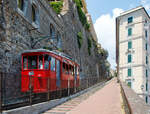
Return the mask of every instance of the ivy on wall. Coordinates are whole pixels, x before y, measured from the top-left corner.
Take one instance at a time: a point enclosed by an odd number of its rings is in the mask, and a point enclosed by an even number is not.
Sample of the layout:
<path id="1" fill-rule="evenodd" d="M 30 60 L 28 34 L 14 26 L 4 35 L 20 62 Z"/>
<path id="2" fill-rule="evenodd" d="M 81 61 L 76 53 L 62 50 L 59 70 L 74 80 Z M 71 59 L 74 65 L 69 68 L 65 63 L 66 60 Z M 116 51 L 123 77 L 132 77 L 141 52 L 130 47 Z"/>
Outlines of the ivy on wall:
<path id="1" fill-rule="evenodd" d="M 78 32 L 77 37 L 77 38 L 79 49 L 81 48 L 83 41 L 83 36 L 82 32 Z"/>
<path id="2" fill-rule="evenodd" d="M 63 1 L 54 1 L 49 3 L 51 4 L 50 5 L 57 14 L 60 14 L 61 11 L 63 6 Z"/>
<path id="3" fill-rule="evenodd" d="M 88 47 L 88 52 L 90 56 L 91 54 L 92 41 L 91 38 L 89 38 L 87 39 Z"/>
<path id="4" fill-rule="evenodd" d="M 88 23 L 87 18 L 85 14 L 82 9 L 83 7 L 82 1 L 80 0 L 74 0 L 77 6 L 77 10 L 78 12 L 79 18 L 83 26 L 88 30 L 90 28 L 90 24 Z"/>

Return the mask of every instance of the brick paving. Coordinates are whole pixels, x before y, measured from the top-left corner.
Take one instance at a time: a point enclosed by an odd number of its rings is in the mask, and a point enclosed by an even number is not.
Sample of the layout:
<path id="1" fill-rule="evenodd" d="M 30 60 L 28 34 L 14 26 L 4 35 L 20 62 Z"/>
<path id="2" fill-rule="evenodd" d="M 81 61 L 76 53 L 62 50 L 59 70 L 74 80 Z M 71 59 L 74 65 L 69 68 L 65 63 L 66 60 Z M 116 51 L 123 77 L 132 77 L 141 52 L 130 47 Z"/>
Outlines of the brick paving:
<path id="1" fill-rule="evenodd" d="M 116 79 L 112 79 L 106 86 L 99 86 L 95 88 L 84 94 L 80 95 L 80 96 L 68 101 L 67 102 L 57 106 L 53 108 L 52 109 L 45 112 L 42 114 L 121 114 L 121 98 L 120 87 L 118 83 L 116 83 L 117 81 Z"/>
<path id="2" fill-rule="evenodd" d="M 70 111 L 65 114 L 120 114 L 122 113 L 121 108 L 121 98 L 120 87 L 118 83 L 115 83 L 118 81 L 115 79 L 113 79 L 110 83 L 103 88 L 98 91 L 87 99 L 87 100 L 84 101 L 76 107 Z"/>
<path id="3" fill-rule="evenodd" d="M 80 95 L 79 96 L 72 99 L 66 102 L 51 109 L 41 114 L 67 114 L 65 113 L 71 110 L 77 106 L 82 102 L 87 99 L 97 91 L 102 88 L 108 83 L 110 82 L 101 82 L 98 84 L 93 86 L 93 87 L 87 89 L 90 89 L 86 92 Z"/>

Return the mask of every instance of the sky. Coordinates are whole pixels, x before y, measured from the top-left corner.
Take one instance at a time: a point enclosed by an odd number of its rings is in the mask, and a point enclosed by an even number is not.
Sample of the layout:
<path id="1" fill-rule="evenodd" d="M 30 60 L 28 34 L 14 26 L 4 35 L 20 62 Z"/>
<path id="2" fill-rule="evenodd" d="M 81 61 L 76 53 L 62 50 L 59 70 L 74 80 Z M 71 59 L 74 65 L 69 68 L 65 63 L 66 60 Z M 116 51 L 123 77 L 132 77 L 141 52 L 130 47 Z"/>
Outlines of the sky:
<path id="1" fill-rule="evenodd" d="M 115 60 L 115 54 L 116 56 L 115 49 L 116 43 L 115 38 L 116 40 L 115 33 L 115 18 L 120 15 L 121 12 L 134 8 L 141 5 L 144 6 L 148 13 L 150 14 L 150 0 L 86 0 L 88 11 L 91 14 L 95 30 L 98 38 L 98 42 L 100 43 L 103 48 L 107 50 L 109 54 L 108 61 L 110 62 L 111 66 L 111 68 L 115 69 L 116 65 Z"/>

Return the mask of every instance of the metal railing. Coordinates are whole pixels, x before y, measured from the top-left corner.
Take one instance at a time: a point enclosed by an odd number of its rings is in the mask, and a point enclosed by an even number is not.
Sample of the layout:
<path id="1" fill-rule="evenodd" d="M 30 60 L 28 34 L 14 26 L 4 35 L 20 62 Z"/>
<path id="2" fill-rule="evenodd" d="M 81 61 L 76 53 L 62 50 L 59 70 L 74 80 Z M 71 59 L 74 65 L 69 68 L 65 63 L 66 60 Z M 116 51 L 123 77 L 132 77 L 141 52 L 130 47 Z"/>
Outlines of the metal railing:
<path id="1" fill-rule="evenodd" d="M 72 79 L 65 80 L 61 80 L 58 84 L 58 86 L 54 86 L 57 82 L 58 80 L 46 77 L 27 76 L 24 76 L 24 80 L 21 79 L 21 74 L 15 73 L 6 73 L 0 72 L 0 111 L 5 110 L 31 105 L 43 102 L 52 100 L 53 99 L 58 99 L 64 97 L 66 97 L 81 91 L 92 86 L 105 80 L 107 79 L 102 79 L 102 77 L 97 77 L 95 76 L 91 77 L 87 77 L 74 82 Z M 21 85 L 22 82 L 20 81 L 25 81 L 27 78 L 29 81 L 30 82 L 25 85 L 26 86 L 29 88 L 25 91 L 27 92 L 21 92 L 23 91 Z"/>

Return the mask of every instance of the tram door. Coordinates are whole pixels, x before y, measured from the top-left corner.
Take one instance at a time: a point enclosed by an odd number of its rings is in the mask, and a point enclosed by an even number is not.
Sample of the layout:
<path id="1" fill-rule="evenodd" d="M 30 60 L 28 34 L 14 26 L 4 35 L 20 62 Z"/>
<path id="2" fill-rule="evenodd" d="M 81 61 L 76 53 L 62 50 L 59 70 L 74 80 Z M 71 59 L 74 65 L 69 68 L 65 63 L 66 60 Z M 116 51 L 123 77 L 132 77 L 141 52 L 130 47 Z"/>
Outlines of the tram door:
<path id="1" fill-rule="evenodd" d="M 59 87 L 60 87 L 61 83 L 60 74 L 60 61 L 58 60 L 56 60 L 57 67 L 56 65 L 57 69 L 56 67 L 56 79 L 57 77 L 56 82 L 56 86 Z"/>

